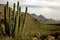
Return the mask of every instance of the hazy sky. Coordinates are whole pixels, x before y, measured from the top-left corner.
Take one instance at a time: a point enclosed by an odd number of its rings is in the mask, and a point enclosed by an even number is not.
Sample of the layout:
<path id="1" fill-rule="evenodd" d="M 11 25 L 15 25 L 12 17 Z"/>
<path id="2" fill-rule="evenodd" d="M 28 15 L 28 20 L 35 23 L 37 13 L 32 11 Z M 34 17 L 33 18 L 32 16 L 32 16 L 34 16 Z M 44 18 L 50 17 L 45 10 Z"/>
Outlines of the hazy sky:
<path id="1" fill-rule="evenodd" d="M 11 7 L 15 1 L 16 4 L 18 2 L 16 1 L 20 1 L 20 5 L 22 6 L 22 11 L 24 11 L 26 6 L 28 6 L 28 12 L 32 14 L 33 13 L 38 14 L 36 15 L 41 15 L 45 16 L 45 17 L 50 19 L 51 18 L 56 20 L 60 20 L 60 0 L 13 0 L 9 0 L 10 5 Z M 0 0 L 0 4 L 2 4 L 3 2 L 3 4 L 7 2 L 5 1 L 9 1 L 8 0 Z"/>

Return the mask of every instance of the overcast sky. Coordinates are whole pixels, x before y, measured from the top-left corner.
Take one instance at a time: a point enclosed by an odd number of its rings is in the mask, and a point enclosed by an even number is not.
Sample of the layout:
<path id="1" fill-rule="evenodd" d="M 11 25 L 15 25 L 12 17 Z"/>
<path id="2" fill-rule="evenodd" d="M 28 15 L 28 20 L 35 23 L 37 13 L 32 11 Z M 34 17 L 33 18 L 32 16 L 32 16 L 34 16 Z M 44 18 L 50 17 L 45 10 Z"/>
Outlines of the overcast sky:
<path id="1" fill-rule="evenodd" d="M 17 1 L 20 1 L 20 4 L 22 8 L 22 11 L 24 11 L 26 6 L 28 6 L 28 12 L 32 14 L 33 13 L 38 14 L 36 15 L 41 15 L 45 16 L 45 17 L 50 19 L 51 18 L 56 20 L 60 20 L 60 0 L 9 0 L 9 1 L 11 8 L 14 2 L 17 3 Z M 8 0 L 0 0 L 0 4 L 4 4 L 5 2 L 5 5 Z"/>

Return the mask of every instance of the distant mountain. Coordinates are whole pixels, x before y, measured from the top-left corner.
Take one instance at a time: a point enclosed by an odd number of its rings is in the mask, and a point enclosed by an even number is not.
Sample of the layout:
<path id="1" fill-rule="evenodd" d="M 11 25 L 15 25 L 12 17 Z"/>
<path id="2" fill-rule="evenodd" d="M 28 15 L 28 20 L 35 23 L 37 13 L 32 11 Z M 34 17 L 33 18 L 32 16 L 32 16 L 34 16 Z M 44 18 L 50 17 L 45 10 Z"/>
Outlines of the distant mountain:
<path id="1" fill-rule="evenodd" d="M 42 15 L 37 16 L 39 17 L 39 20 L 45 21 L 49 20 Z"/>
<path id="2" fill-rule="evenodd" d="M 39 19 L 39 17 L 35 14 L 33 14 L 35 13 L 31 14 L 31 16 L 37 19 Z"/>
<path id="3" fill-rule="evenodd" d="M 54 20 L 59 23 L 60 23 L 60 20 Z"/>
<path id="4" fill-rule="evenodd" d="M 42 15 L 37 16 L 36 14 L 31 14 L 32 17 L 36 18 L 36 19 L 41 21 L 45 23 L 56 23 L 58 22 L 52 19 L 48 19 Z"/>
<path id="5" fill-rule="evenodd" d="M 36 14 L 30 14 L 35 18 L 39 20 L 45 21 L 49 20 L 42 15 L 37 16 Z"/>

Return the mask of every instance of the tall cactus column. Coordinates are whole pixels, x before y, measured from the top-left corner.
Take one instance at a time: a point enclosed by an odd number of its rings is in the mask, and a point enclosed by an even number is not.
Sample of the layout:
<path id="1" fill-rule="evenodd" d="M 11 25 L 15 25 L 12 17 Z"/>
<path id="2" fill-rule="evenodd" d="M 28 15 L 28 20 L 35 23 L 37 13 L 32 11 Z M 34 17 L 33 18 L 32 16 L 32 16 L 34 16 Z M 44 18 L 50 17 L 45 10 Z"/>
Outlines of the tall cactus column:
<path id="1" fill-rule="evenodd" d="M 18 30 L 19 18 L 19 1 L 17 4 L 17 10 L 16 17 L 16 21 L 15 32 L 14 32 L 16 37 L 17 35 L 18 37 Z"/>
<path id="2" fill-rule="evenodd" d="M 6 35 L 10 35 L 9 23 L 8 25 L 9 21 L 9 3 L 7 1 L 7 4 L 5 8 L 6 9 L 5 12 L 5 17 L 4 15 L 5 19 L 5 29 Z"/>
<path id="3" fill-rule="evenodd" d="M 12 30 L 12 37 L 14 37 L 14 33 L 16 28 L 16 13 L 15 9 L 16 11 L 15 6 L 16 6 L 14 2 L 13 11 L 13 18 L 11 26 L 13 26 L 10 28 L 12 28 L 11 32 Z"/>
<path id="4" fill-rule="evenodd" d="M 20 24 L 21 26 L 20 21 L 21 17 L 20 19 L 21 15 L 21 7 L 19 7 L 19 22 L 18 31 L 20 34 Z"/>
<path id="5" fill-rule="evenodd" d="M 10 35 L 11 33 L 11 15 L 12 11 L 10 7 L 9 8 L 9 23 Z"/>
<path id="6" fill-rule="evenodd" d="M 15 9 L 15 4 L 14 2 L 13 11 L 13 15 L 12 26 L 12 32 L 13 34 L 15 29 L 15 25 L 16 23 L 15 24 L 16 19 L 15 21 L 16 14 Z"/>
<path id="7" fill-rule="evenodd" d="M 22 35 L 22 40 L 23 38 L 24 34 L 23 36 L 26 24 L 26 20 L 27 14 L 27 6 L 26 8 L 24 18 L 24 20 L 22 26 L 22 31 L 21 29 Z"/>

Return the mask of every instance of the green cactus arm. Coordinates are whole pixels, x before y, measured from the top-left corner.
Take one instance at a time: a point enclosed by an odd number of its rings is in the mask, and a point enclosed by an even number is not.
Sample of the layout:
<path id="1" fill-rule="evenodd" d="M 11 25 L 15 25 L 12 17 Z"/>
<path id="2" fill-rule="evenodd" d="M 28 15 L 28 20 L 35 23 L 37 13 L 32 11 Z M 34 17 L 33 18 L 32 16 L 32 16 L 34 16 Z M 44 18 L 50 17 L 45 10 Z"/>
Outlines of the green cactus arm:
<path id="1" fill-rule="evenodd" d="M 26 8 L 24 18 L 21 30 L 21 34 L 23 36 L 21 36 L 23 40 L 24 36 L 24 32 L 26 23 L 27 11 L 27 6 Z"/>
<path id="2" fill-rule="evenodd" d="M 24 33 L 26 21 L 27 13 L 27 6 L 26 8 L 24 18 L 24 20 L 22 26 L 22 30 L 20 30 Z"/>
<path id="3" fill-rule="evenodd" d="M 16 6 L 14 2 L 13 11 L 13 18 L 12 22 L 13 20 L 12 25 L 12 33 L 14 33 L 15 27 L 15 23 L 16 25 L 15 21 L 16 13 L 15 9 L 16 11 L 15 6 Z"/>
<path id="4" fill-rule="evenodd" d="M 12 33 L 11 30 L 11 8 L 9 6 L 9 25 L 10 35 Z"/>
<path id="5" fill-rule="evenodd" d="M 18 28 L 18 32 L 20 32 L 20 21 L 21 17 L 20 19 L 21 15 L 21 7 L 19 7 L 19 23 Z"/>
<path id="6" fill-rule="evenodd" d="M 9 24 L 9 3 L 7 1 L 7 4 L 4 9 L 5 11 L 3 12 L 5 12 L 4 16 L 5 22 L 5 31 L 6 35 L 10 35 L 10 31 Z"/>
<path id="7" fill-rule="evenodd" d="M 17 11 L 16 15 L 17 13 L 16 17 L 16 21 L 15 32 L 14 32 L 16 36 L 18 34 L 18 30 L 19 18 L 19 1 L 17 4 Z"/>
<path id="8" fill-rule="evenodd" d="M 9 22 L 9 2 L 7 0 L 6 12 L 6 17 L 8 24 Z"/>

